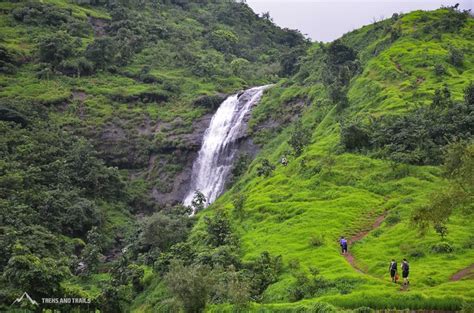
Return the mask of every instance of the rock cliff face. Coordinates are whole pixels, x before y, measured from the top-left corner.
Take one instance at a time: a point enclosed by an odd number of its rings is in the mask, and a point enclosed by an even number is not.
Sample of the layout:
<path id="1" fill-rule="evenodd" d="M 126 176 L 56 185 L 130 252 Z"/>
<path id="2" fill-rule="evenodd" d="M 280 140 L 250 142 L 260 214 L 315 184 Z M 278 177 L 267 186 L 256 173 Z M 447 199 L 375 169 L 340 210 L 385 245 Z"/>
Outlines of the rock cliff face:
<path id="1" fill-rule="evenodd" d="M 168 146 L 163 150 L 150 156 L 147 177 L 151 182 L 153 186 L 151 192 L 153 199 L 161 205 L 171 205 L 180 203 L 188 191 L 189 186 L 191 179 L 192 168 L 193 162 L 197 155 L 202 143 L 203 136 L 212 118 L 213 113 L 208 113 L 195 121 L 192 128 L 193 132 L 179 135 L 174 135 L 170 137 L 171 141 L 183 143 L 178 147 Z"/>

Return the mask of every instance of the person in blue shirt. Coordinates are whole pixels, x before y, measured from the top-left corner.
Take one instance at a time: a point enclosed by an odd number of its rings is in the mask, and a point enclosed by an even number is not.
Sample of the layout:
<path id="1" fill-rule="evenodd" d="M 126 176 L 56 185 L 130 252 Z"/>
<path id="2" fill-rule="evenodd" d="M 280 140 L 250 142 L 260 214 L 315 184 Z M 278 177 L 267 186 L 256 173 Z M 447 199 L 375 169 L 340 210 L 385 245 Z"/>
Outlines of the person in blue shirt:
<path id="1" fill-rule="evenodd" d="M 340 243 L 341 248 L 342 252 L 342 254 L 347 254 L 347 249 L 348 245 L 347 240 L 343 237 L 345 236 L 341 236 Z"/>

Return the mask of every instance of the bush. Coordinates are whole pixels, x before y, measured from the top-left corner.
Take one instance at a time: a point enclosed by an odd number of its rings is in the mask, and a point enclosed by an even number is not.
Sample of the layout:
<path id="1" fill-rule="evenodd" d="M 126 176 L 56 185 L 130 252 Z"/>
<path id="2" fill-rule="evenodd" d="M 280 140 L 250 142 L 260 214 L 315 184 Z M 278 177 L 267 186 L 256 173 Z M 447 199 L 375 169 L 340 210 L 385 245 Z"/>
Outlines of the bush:
<path id="1" fill-rule="evenodd" d="M 290 138 L 288 142 L 291 147 L 292 147 L 294 155 L 296 156 L 300 156 L 303 151 L 304 148 L 310 143 L 311 137 L 311 133 L 308 128 L 304 128 L 300 120 L 298 120 L 295 124 L 293 129 L 291 132 Z"/>
<path id="2" fill-rule="evenodd" d="M 400 222 L 401 220 L 400 214 L 397 210 L 396 212 L 393 212 L 388 215 L 385 220 L 386 224 L 390 226 L 394 225 Z"/>
<path id="3" fill-rule="evenodd" d="M 325 240 L 323 235 L 319 234 L 311 236 L 309 242 L 312 247 L 319 247 L 323 245 L 324 245 Z"/>
<path id="4" fill-rule="evenodd" d="M 355 313 L 371 313 L 375 311 L 371 308 L 367 307 L 360 307 L 352 311 Z"/>
<path id="5" fill-rule="evenodd" d="M 221 94 L 218 94 L 214 95 L 204 95 L 199 97 L 195 100 L 192 102 L 193 106 L 202 107 L 208 108 L 209 109 L 213 111 L 216 110 L 225 99 L 227 95 Z"/>
<path id="6" fill-rule="evenodd" d="M 268 177 L 269 176 L 272 174 L 273 170 L 275 170 L 276 166 L 271 163 L 270 162 L 268 159 L 263 159 L 261 162 L 259 167 L 257 167 L 257 175 L 260 176 Z"/>
<path id="7" fill-rule="evenodd" d="M 165 275 L 164 280 L 172 294 L 181 301 L 186 312 L 201 312 L 205 307 L 212 289 L 216 281 L 216 279 L 209 267 L 201 265 L 196 265 L 184 266 L 180 261 L 172 261 L 169 272 Z"/>
<path id="8" fill-rule="evenodd" d="M 432 252 L 435 253 L 442 254 L 446 253 L 450 253 L 454 251 L 454 249 L 451 244 L 450 244 L 447 242 L 438 242 L 440 243 L 433 244 L 431 248 Z"/>
<path id="9" fill-rule="evenodd" d="M 370 137 L 366 128 L 359 124 L 355 123 L 351 123 L 347 125 L 342 125 L 341 130 L 341 142 L 344 147 L 349 151 L 359 150 L 361 149 L 370 147 Z"/>
<path id="10" fill-rule="evenodd" d="M 69 76 L 73 76 L 80 77 L 84 75 L 89 75 L 93 73 L 93 64 L 85 58 L 81 57 L 76 59 L 70 60 L 63 60 L 59 65 L 58 70 L 62 73 Z"/>
<path id="11" fill-rule="evenodd" d="M 234 237 L 233 238 L 230 222 L 223 210 L 218 210 L 212 217 L 204 216 L 204 222 L 206 226 L 207 236 L 207 241 L 211 246 L 218 247 L 224 245 L 233 243 Z"/>
<path id="12" fill-rule="evenodd" d="M 451 46 L 449 49 L 448 58 L 448 62 L 457 67 L 461 67 L 463 65 L 464 59 L 464 54 L 461 50 Z"/>
<path id="13" fill-rule="evenodd" d="M 246 196 L 243 194 L 239 193 L 235 195 L 234 196 L 232 201 L 234 208 L 234 214 L 238 217 L 242 217 L 244 213 L 244 207 L 246 199 Z"/>
<path id="14" fill-rule="evenodd" d="M 322 302 L 318 302 L 309 308 L 308 313 L 335 313 L 339 311 L 333 305 L 326 303 Z"/>
<path id="15" fill-rule="evenodd" d="M 227 30 L 217 30 L 213 32 L 212 33 L 209 39 L 212 46 L 217 50 L 224 53 L 232 53 L 234 50 L 238 41 L 239 41 L 237 36 L 231 31 Z"/>
<path id="16" fill-rule="evenodd" d="M 85 53 L 86 58 L 95 64 L 95 67 L 105 69 L 109 65 L 113 63 L 115 59 L 116 49 L 116 44 L 112 37 L 101 37 L 96 39 L 87 46 Z"/>
<path id="17" fill-rule="evenodd" d="M 446 69 L 442 64 L 438 63 L 434 66 L 434 71 L 436 76 L 441 76 L 446 74 Z"/>
<path id="18" fill-rule="evenodd" d="M 59 32 L 45 36 L 39 39 L 38 46 L 38 55 L 41 62 L 49 63 L 55 67 L 64 60 L 74 55 L 76 48 L 80 45 L 70 35 L 65 32 L 61 31 Z"/>

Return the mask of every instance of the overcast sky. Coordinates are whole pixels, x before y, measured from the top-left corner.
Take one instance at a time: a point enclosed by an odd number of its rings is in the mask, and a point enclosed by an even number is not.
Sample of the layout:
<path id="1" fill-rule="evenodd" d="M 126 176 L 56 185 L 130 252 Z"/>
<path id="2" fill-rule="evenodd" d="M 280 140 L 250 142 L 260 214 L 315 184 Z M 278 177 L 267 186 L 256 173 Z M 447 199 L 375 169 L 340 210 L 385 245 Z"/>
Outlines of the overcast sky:
<path id="1" fill-rule="evenodd" d="M 460 2 L 460 8 L 473 10 L 473 0 L 410 0 L 412 1 L 381 0 L 363 1 L 355 0 L 247 0 L 247 2 L 253 9 L 256 13 L 269 12 L 275 23 L 281 26 L 300 30 L 303 34 L 307 34 L 312 40 L 328 42 L 338 38 L 345 33 L 365 25 L 372 23 L 374 19 L 378 20 L 391 17 L 393 13 L 407 12 L 420 9 L 425 10 L 431 10 L 443 6 L 453 5 Z"/>

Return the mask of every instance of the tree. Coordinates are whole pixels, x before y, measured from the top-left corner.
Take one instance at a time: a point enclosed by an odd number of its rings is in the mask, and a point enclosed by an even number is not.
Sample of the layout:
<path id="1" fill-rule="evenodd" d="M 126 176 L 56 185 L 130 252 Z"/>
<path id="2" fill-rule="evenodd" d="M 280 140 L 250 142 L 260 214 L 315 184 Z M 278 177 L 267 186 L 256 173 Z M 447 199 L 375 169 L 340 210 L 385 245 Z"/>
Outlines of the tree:
<path id="1" fill-rule="evenodd" d="M 473 106 L 474 104 L 474 83 L 471 81 L 464 91 L 464 96 L 465 104 L 469 106 Z"/>
<path id="2" fill-rule="evenodd" d="M 13 286 L 25 292 L 28 292 L 33 298 L 40 299 L 43 297 L 50 297 L 59 294 L 60 290 L 60 283 L 70 275 L 69 268 L 65 265 L 64 260 L 57 260 L 50 258 L 41 258 L 24 250 L 21 251 L 17 248 L 4 270 L 3 277 Z"/>
<path id="3" fill-rule="evenodd" d="M 171 263 L 170 268 L 164 279 L 171 292 L 183 305 L 185 312 L 190 313 L 198 313 L 203 311 L 205 307 L 212 289 L 215 283 L 215 278 L 209 266 L 201 265 L 193 265 L 185 266 L 181 261 L 173 260 Z"/>
<path id="4" fill-rule="evenodd" d="M 266 177 L 270 176 L 273 171 L 276 167 L 267 159 L 263 159 L 260 164 L 257 168 L 256 170 L 258 176 L 262 176 Z"/>
<path id="5" fill-rule="evenodd" d="M 311 139 L 311 135 L 310 131 L 306 128 L 304 128 L 300 120 L 298 120 L 295 124 L 290 136 L 290 138 L 288 142 L 291 147 L 292 147 L 294 155 L 299 157 L 302 153 L 305 147 L 309 144 Z"/>
<path id="6" fill-rule="evenodd" d="M 458 67 L 462 66 L 464 62 L 464 55 L 463 51 L 459 49 L 452 46 L 450 46 L 448 56 L 448 62 L 457 67 Z"/>
<path id="7" fill-rule="evenodd" d="M 211 246 L 217 247 L 231 243 L 232 243 L 233 239 L 231 226 L 228 218 L 224 211 L 218 210 L 212 217 L 204 216 L 204 222 L 206 226 L 207 237 L 207 241 Z"/>
<path id="8" fill-rule="evenodd" d="M 54 67 L 58 66 L 62 61 L 74 55 L 75 51 L 79 45 L 70 35 L 63 31 L 59 31 L 59 32 L 49 35 L 40 38 L 38 45 L 38 51 L 39 61 L 49 63 Z"/>
<path id="9" fill-rule="evenodd" d="M 95 272 L 100 262 L 101 248 L 101 241 L 102 236 L 99 233 L 97 227 L 93 227 L 87 234 L 87 243 L 81 253 L 81 258 L 84 263 L 85 267 L 85 274 L 90 274 Z"/>
<path id="10" fill-rule="evenodd" d="M 444 239 L 448 231 L 446 224 L 455 210 L 460 210 L 461 214 L 468 216 L 474 213 L 474 145 L 463 142 L 456 142 L 448 145 L 445 155 L 444 170 L 444 176 L 449 179 L 450 183 L 442 189 L 433 194 L 430 198 L 429 205 L 418 208 L 412 215 L 412 221 L 423 233 L 432 225 L 437 233 Z"/>
<path id="11" fill-rule="evenodd" d="M 244 207 L 246 199 L 247 199 L 245 195 L 241 193 L 236 193 L 238 194 L 235 194 L 232 201 L 234 208 L 234 214 L 239 217 L 241 218 L 243 215 L 244 211 Z"/>
<path id="12" fill-rule="evenodd" d="M 215 31 L 211 33 L 210 40 L 211 45 L 217 50 L 224 53 L 232 53 L 234 50 L 239 40 L 238 39 L 237 35 L 235 35 L 232 31 L 220 29 Z"/>
<path id="13" fill-rule="evenodd" d="M 174 244 L 185 240 L 189 232 L 192 223 L 187 215 L 175 215 L 175 216 L 161 212 L 159 212 L 154 214 L 146 220 L 141 239 L 142 243 L 146 246 L 148 250 L 158 249 L 161 251 L 166 251 Z"/>
<path id="14" fill-rule="evenodd" d="M 207 200 L 204 194 L 198 190 L 196 190 L 192 200 L 191 205 L 193 209 L 194 214 L 195 213 L 202 210 L 206 207 L 207 201 Z"/>
<path id="15" fill-rule="evenodd" d="M 112 64 L 115 58 L 116 48 L 115 41 L 110 37 L 106 36 L 104 37 L 96 38 L 92 43 L 87 46 L 85 53 L 86 58 L 93 62 L 95 64 L 96 68 L 100 68 L 104 69 L 107 65 Z"/>

